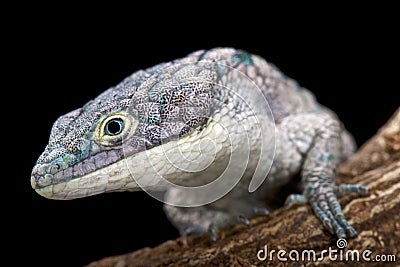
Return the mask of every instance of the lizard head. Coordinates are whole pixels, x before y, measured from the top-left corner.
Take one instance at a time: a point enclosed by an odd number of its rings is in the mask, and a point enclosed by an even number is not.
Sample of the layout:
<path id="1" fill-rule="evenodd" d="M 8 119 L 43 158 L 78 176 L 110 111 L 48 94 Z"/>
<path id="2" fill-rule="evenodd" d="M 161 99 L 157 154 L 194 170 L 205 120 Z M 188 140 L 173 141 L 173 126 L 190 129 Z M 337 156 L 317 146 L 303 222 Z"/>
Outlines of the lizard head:
<path id="1" fill-rule="evenodd" d="M 128 184 L 134 181 L 130 175 L 124 159 L 137 156 L 163 144 L 189 134 L 206 123 L 210 109 L 210 104 L 212 96 L 212 89 L 216 76 L 212 70 L 192 64 L 180 66 L 172 63 L 166 63 L 144 71 L 136 72 L 115 87 L 109 89 L 81 108 L 60 117 L 53 125 L 48 144 L 32 170 L 31 179 L 32 187 L 40 194 L 48 198 L 59 199 L 77 198 L 109 191 L 127 190 L 138 187 Z M 136 167 L 141 168 L 139 158 Z"/>

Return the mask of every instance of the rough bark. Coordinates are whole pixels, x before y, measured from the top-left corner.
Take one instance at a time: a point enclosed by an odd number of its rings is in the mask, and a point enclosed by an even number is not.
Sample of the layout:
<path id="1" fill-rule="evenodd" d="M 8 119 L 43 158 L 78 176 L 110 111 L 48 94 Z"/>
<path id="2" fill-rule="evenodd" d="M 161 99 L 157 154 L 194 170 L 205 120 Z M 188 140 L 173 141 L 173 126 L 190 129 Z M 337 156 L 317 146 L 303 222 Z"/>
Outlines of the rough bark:
<path id="1" fill-rule="evenodd" d="M 356 265 L 381 266 L 383 262 L 330 261 L 327 256 L 321 261 L 292 261 L 282 262 L 278 260 L 276 253 L 272 261 L 268 259 L 264 261 L 257 260 L 257 252 L 266 245 L 270 249 L 283 249 L 288 252 L 292 250 L 315 250 L 318 256 L 321 251 L 330 247 L 337 249 L 335 236 L 330 235 L 322 226 L 308 206 L 298 206 L 288 210 L 282 209 L 277 210 L 267 217 L 257 217 L 251 221 L 253 226 L 249 228 L 242 225 L 235 225 L 219 232 L 217 242 L 212 242 L 207 235 L 196 236 L 168 241 L 154 248 L 146 248 L 124 255 L 106 258 L 87 265 L 91 267 L 100 266 L 226 266 L 278 266 L 320 265 L 351 266 Z M 396 263 L 385 263 L 385 267 L 400 263 L 400 112 L 399 108 L 392 118 L 350 159 L 339 167 L 337 179 L 338 183 L 359 183 L 368 186 L 371 192 L 370 196 L 359 198 L 352 196 L 347 196 L 340 199 L 345 216 L 349 222 L 358 232 L 360 236 L 348 240 L 347 249 L 362 251 L 367 249 L 372 251 L 371 259 L 378 254 L 393 254 L 396 258 Z"/>

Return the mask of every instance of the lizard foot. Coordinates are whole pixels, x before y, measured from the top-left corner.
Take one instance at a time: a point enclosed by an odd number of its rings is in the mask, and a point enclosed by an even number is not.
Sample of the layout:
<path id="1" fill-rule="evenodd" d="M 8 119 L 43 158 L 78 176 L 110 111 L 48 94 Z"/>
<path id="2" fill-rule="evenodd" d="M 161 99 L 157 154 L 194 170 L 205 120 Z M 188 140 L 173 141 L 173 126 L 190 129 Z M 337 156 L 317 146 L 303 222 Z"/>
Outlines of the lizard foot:
<path id="1" fill-rule="evenodd" d="M 217 233 L 218 229 L 225 227 L 227 225 L 229 225 L 229 223 L 226 224 L 224 223 L 219 226 L 217 224 L 213 223 L 212 222 L 209 226 L 207 231 L 209 235 L 211 240 L 215 242 L 217 241 Z M 252 226 L 250 220 L 246 217 L 243 215 L 237 215 L 236 218 L 236 220 L 238 223 L 246 225 L 247 227 L 251 227 Z M 231 220 L 230 218 L 229 221 L 233 223 L 234 222 L 233 218 L 234 218 L 233 216 Z"/>
<path id="2" fill-rule="evenodd" d="M 213 223 L 211 223 L 208 228 L 207 231 L 211 240 L 215 242 L 217 241 L 217 233 L 218 229 L 222 228 L 226 225 L 222 225 L 222 227 L 220 227 L 217 225 Z M 238 222 L 245 225 L 249 227 L 251 227 L 251 223 L 250 223 L 249 219 L 248 219 L 242 215 L 238 215 L 236 218 L 237 222 Z"/>
<path id="3" fill-rule="evenodd" d="M 355 193 L 359 196 L 365 196 L 369 194 L 369 191 L 367 187 L 360 185 L 354 185 L 344 184 L 337 186 L 329 184 L 321 184 L 317 187 L 307 187 L 304 194 L 295 194 L 289 195 L 285 203 L 285 207 L 289 208 L 294 205 L 304 204 L 309 203 L 317 217 L 321 220 L 326 229 L 332 234 L 336 234 L 338 238 L 354 237 L 358 234 L 355 229 L 349 225 L 342 212 L 342 210 L 337 198 L 350 193 Z"/>
<path id="4" fill-rule="evenodd" d="M 241 213 L 236 215 L 232 212 L 228 212 L 225 210 L 221 210 L 214 207 L 206 206 L 191 208 L 185 208 L 166 205 L 165 204 L 164 209 L 171 222 L 177 227 L 181 235 L 184 236 L 203 233 L 208 233 L 212 241 L 217 241 L 217 231 L 222 228 L 235 223 L 240 223 L 250 227 L 252 226 L 249 218 L 253 217 L 256 215 L 264 215 L 268 214 L 268 210 L 264 208 L 254 208 L 253 210 L 249 209 L 249 212 L 245 214 Z"/>

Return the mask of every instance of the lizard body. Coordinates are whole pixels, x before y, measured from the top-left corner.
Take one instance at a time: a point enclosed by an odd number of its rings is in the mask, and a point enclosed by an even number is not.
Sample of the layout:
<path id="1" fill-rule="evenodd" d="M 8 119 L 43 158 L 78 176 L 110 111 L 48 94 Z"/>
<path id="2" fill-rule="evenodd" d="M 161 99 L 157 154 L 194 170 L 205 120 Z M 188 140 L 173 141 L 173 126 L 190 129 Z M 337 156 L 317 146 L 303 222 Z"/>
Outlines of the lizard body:
<path id="1" fill-rule="evenodd" d="M 40 194 L 48 198 L 65 199 L 84 197 L 105 192 L 146 190 L 165 191 L 164 201 L 173 205 L 165 204 L 165 210 L 170 220 L 183 234 L 209 231 L 215 238 L 215 230 L 238 219 L 247 224 L 249 218 L 257 214 L 266 213 L 269 207 L 268 197 L 300 174 L 303 193 L 289 196 L 286 205 L 309 203 L 317 216 L 328 230 L 340 238 L 351 237 L 357 234 L 343 216 L 337 197 L 346 193 L 352 192 L 362 195 L 368 194 L 368 189 L 359 185 L 344 185 L 336 186 L 334 182 L 335 170 L 339 162 L 351 155 L 355 147 L 352 138 L 333 112 L 317 103 L 312 94 L 260 57 L 230 48 L 217 48 L 194 52 L 186 57 L 136 72 L 116 86 L 107 90 L 81 108 L 60 117 L 52 128 L 49 143 L 33 168 L 31 179 L 32 187 Z M 198 195 L 182 186 L 200 186 L 213 182 L 229 166 L 233 170 L 229 175 L 238 176 L 241 180 L 228 181 L 229 192 L 203 204 L 190 205 Z M 158 176 L 181 186 L 169 188 Z M 240 170 L 243 155 L 247 156 L 246 167 Z M 259 90 L 261 97 L 252 91 L 253 86 Z M 259 177 L 267 177 L 263 184 Z"/>

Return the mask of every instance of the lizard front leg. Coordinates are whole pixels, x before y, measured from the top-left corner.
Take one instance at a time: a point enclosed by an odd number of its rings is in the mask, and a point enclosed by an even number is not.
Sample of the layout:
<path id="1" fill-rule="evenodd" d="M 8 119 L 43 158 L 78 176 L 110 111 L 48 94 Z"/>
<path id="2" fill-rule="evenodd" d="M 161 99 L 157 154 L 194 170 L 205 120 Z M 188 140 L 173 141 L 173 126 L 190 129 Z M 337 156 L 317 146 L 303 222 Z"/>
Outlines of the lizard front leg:
<path id="1" fill-rule="evenodd" d="M 164 206 L 164 210 L 167 215 L 169 219 L 179 231 L 182 236 L 207 232 L 209 233 L 211 239 L 214 241 L 216 240 L 216 233 L 217 229 L 227 226 L 235 221 L 232 215 L 222 210 L 218 210 L 207 206 L 197 207 L 192 207 L 188 208 L 171 206 L 166 204 Z"/>
<path id="2" fill-rule="evenodd" d="M 337 198 L 347 193 L 355 193 L 362 196 L 368 194 L 368 188 L 361 185 L 344 185 L 336 186 L 334 180 L 336 169 L 343 155 L 348 149 L 342 146 L 342 140 L 349 140 L 344 135 L 348 134 L 342 128 L 339 122 L 333 115 L 326 111 L 322 111 L 311 113 L 294 115 L 286 118 L 281 122 L 278 128 L 282 131 L 283 138 L 292 143 L 302 156 L 303 160 L 301 171 L 303 193 L 300 195 L 291 195 L 287 198 L 286 205 L 289 207 L 295 204 L 300 204 L 309 203 L 317 216 L 322 222 L 326 229 L 339 238 L 353 237 L 358 234 L 348 223 L 343 214 Z"/>
<path id="3" fill-rule="evenodd" d="M 251 226 L 249 219 L 257 215 L 268 215 L 268 209 L 265 203 L 256 199 L 247 198 L 247 199 L 225 196 L 225 197 L 213 203 L 197 207 L 178 207 L 165 204 L 164 206 L 164 210 L 168 218 L 183 236 L 192 234 L 196 234 L 208 232 L 212 240 L 216 241 L 216 231 L 234 223 L 240 223 L 249 226 Z M 178 189 L 171 189 L 166 194 L 166 199 L 181 197 L 186 193 Z"/>

